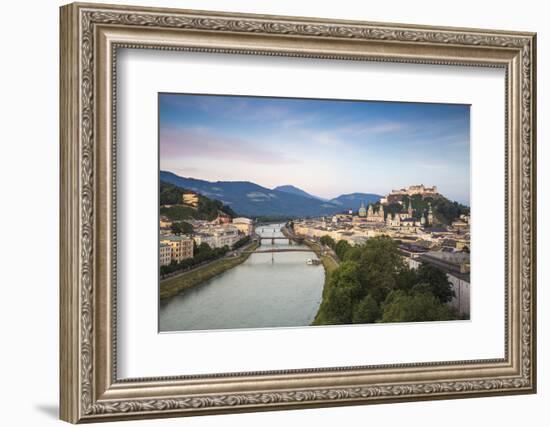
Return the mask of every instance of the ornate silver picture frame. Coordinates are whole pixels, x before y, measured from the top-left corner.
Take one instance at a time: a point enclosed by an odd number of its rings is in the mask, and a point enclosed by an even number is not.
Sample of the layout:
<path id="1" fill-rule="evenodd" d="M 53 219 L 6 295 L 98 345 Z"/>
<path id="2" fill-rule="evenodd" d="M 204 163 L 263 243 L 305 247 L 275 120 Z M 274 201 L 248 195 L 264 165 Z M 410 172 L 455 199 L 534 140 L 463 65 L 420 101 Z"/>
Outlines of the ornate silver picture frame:
<path id="1" fill-rule="evenodd" d="M 60 120 L 61 149 L 60 262 L 60 418 L 72 423 L 269 410 L 531 393 L 536 392 L 536 124 L 536 35 L 531 33 L 315 19 L 75 3 L 61 7 Z M 499 359 L 333 367 L 166 377 L 120 379 L 117 374 L 117 264 L 116 201 L 117 51 L 123 48 L 308 58 L 502 68 L 505 73 L 505 140 L 502 145 L 505 152 L 505 219 L 504 240 L 505 276 L 504 357 Z"/>

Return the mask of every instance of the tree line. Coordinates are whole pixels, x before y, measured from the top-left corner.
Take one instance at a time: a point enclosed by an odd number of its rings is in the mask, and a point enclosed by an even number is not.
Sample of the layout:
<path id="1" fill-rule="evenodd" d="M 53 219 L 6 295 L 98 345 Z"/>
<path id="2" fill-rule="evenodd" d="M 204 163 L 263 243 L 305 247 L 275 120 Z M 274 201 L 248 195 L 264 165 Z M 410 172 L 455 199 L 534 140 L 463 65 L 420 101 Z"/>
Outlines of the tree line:
<path id="1" fill-rule="evenodd" d="M 399 251 L 397 243 L 388 237 L 384 236 L 370 239 L 363 245 L 353 247 L 348 244 L 322 238 L 323 244 L 329 243 L 341 260 L 339 267 L 331 273 L 324 288 L 322 302 L 313 325 L 365 323 L 430 321 L 459 319 L 457 311 L 447 304 L 454 296 L 454 292 L 445 272 L 435 267 L 422 263 L 417 270 L 408 268 Z"/>

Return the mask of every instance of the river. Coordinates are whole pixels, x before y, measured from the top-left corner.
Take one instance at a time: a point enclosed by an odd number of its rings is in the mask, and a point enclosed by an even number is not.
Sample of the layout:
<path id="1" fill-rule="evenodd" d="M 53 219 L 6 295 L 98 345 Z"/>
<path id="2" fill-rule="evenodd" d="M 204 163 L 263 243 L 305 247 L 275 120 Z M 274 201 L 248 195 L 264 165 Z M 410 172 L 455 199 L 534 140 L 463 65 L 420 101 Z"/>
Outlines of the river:
<path id="1" fill-rule="evenodd" d="M 312 322 L 321 302 L 325 273 L 322 265 L 306 265 L 307 258 L 317 258 L 314 252 L 281 252 L 277 253 L 254 253 L 243 263 L 203 283 L 160 303 L 159 324 L 161 332 L 199 330 L 307 326 Z M 284 240 L 263 240 L 257 251 L 273 248 L 307 248 L 307 246 Z M 263 237 L 284 237 L 280 229 L 285 224 L 269 224 L 256 227 L 256 233 Z"/>

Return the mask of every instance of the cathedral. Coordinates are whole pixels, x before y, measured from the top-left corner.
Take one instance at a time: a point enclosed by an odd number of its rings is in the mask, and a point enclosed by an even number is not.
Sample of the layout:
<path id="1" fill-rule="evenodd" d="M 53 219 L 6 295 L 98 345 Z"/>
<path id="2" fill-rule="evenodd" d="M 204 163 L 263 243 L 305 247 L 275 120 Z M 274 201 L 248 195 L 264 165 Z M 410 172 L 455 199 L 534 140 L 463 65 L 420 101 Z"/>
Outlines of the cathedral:
<path id="1" fill-rule="evenodd" d="M 369 204 L 368 211 L 365 205 L 364 201 L 362 201 L 358 212 L 358 216 L 360 220 L 368 222 L 384 222 L 384 211 L 382 206 L 380 205 L 376 213 L 373 208 L 373 204 Z"/>
<path id="2" fill-rule="evenodd" d="M 388 215 L 386 222 L 386 226 L 394 228 L 403 228 L 413 230 L 433 224 L 433 213 L 431 203 L 428 204 L 428 211 L 427 215 L 422 214 L 419 222 L 414 217 L 414 212 L 411 202 L 408 207 L 407 212 L 397 213 L 394 216 Z"/>

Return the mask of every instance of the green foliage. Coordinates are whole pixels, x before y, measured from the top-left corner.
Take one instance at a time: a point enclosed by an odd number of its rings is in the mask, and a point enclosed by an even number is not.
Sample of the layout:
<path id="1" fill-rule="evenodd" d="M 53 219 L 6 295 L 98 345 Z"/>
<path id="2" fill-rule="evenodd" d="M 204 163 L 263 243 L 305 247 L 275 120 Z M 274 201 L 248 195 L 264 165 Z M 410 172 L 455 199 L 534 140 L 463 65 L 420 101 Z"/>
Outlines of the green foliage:
<path id="1" fill-rule="evenodd" d="M 368 295 L 360 301 L 355 307 L 353 311 L 353 317 L 352 319 L 353 323 L 373 323 L 379 318 L 381 313 L 380 308 L 375 298 L 370 295 Z"/>
<path id="2" fill-rule="evenodd" d="M 470 210 L 468 207 L 461 204 L 457 202 L 452 202 L 446 199 L 436 199 L 433 203 L 433 211 L 436 218 L 441 222 L 448 225 L 457 219 L 463 214 L 469 214 Z"/>
<path id="3" fill-rule="evenodd" d="M 193 233 L 193 227 L 189 223 L 182 221 L 180 222 L 173 222 L 171 228 L 172 233 L 177 235 L 180 234 L 189 234 Z"/>
<path id="4" fill-rule="evenodd" d="M 237 249 L 247 244 L 251 241 L 251 237 L 249 236 L 245 236 L 233 244 L 233 249 Z"/>
<path id="5" fill-rule="evenodd" d="M 182 204 L 184 194 L 192 192 L 161 181 L 160 184 L 160 213 L 173 221 L 179 221 L 189 219 L 206 220 L 211 221 L 217 218 L 219 213 L 223 213 L 232 217 L 236 216 L 235 212 L 229 207 L 225 205 L 220 201 L 210 199 L 202 195 L 198 194 L 198 204 L 196 208 Z M 169 208 L 163 205 L 171 205 Z"/>
<path id="6" fill-rule="evenodd" d="M 449 225 L 463 214 L 469 214 L 470 209 L 468 207 L 457 202 L 452 202 L 446 198 L 441 196 L 437 197 L 426 197 L 424 198 L 420 195 L 414 195 L 410 197 L 406 196 L 401 197 L 403 204 L 402 209 L 407 210 L 410 202 L 412 205 L 415 219 L 420 220 L 421 216 L 426 215 L 429 209 L 430 203 L 432 207 L 432 211 L 436 221 L 443 224 Z M 394 204 L 390 206 L 399 205 L 400 204 Z M 391 209 L 398 209 L 396 207 Z"/>
<path id="7" fill-rule="evenodd" d="M 455 295 L 455 294 L 445 272 L 433 266 L 423 263 L 422 263 L 418 269 L 417 274 L 418 279 L 417 280 L 418 283 L 427 284 L 431 293 L 438 298 L 441 303 L 446 303 L 451 301 Z"/>
<path id="8" fill-rule="evenodd" d="M 353 306 L 359 295 L 360 284 L 359 279 L 359 271 L 358 264 L 353 262 L 343 262 L 338 269 L 334 271 L 330 278 L 324 311 L 328 319 L 330 319 L 330 323 L 337 324 L 352 323 L 352 316 Z"/>
<path id="9" fill-rule="evenodd" d="M 335 246 L 334 250 L 339 259 L 344 259 L 346 254 L 352 247 L 348 242 L 344 240 L 340 240 Z"/>
<path id="10" fill-rule="evenodd" d="M 452 308 L 441 303 L 435 296 L 428 292 L 418 292 L 408 293 L 400 289 L 389 294 L 383 305 L 383 313 L 381 322 L 407 322 L 430 321 L 440 321 L 456 319 L 456 314 Z"/>
<path id="11" fill-rule="evenodd" d="M 333 249 L 335 249 L 334 248 L 336 244 L 333 238 L 327 235 L 325 235 L 320 238 L 320 243 Z"/>
<path id="12" fill-rule="evenodd" d="M 323 294 L 323 298 L 315 324 L 369 323 L 391 321 L 415 321 L 408 319 L 433 320 L 445 320 L 457 318 L 455 313 L 444 304 L 452 299 L 453 291 L 444 272 L 432 266 L 422 266 L 416 271 L 408 268 L 403 261 L 396 242 L 388 237 L 383 236 L 369 239 L 364 245 L 354 247 L 337 244 L 336 251 L 342 261 L 339 267 L 334 270 L 326 283 Z M 405 303 L 412 303 L 411 309 L 404 307 Z M 402 318 L 407 320 L 394 320 Z"/>
<path id="13" fill-rule="evenodd" d="M 400 213 L 403 212 L 403 207 L 401 204 L 397 203 L 394 203 L 390 204 L 385 207 L 385 211 L 387 216 L 389 215 L 392 219 L 396 213 Z"/>
<path id="14" fill-rule="evenodd" d="M 161 206 L 160 210 L 160 214 L 167 217 L 170 221 L 179 221 L 193 219 L 200 219 L 194 217 L 197 217 L 197 211 L 190 207 L 185 206 L 181 205 L 173 205 L 169 207 Z"/>
<path id="15" fill-rule="evenodd" d="M 179 188 L 170 184 L 160 181 L 160 196 L 159 194 L 160 201 L 160 205 L 175 205 L 182 204 L 183 196 L 186 192 Z"/>

